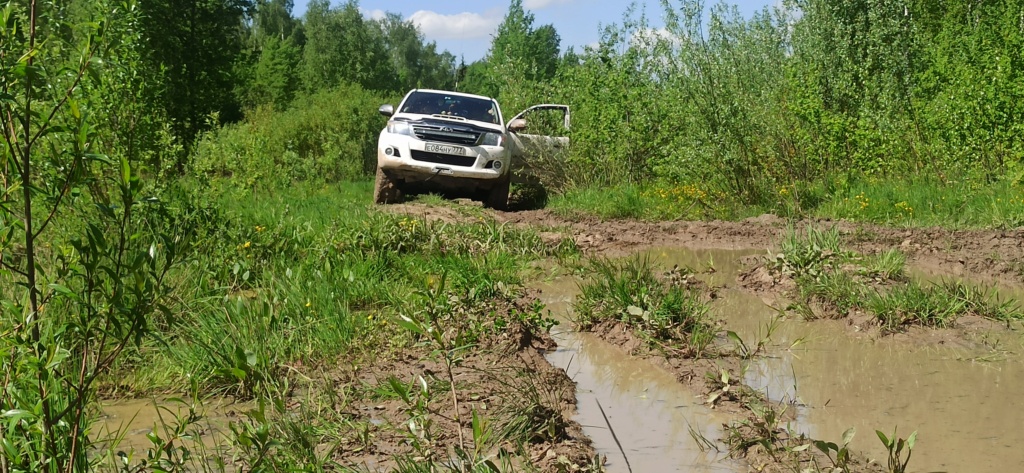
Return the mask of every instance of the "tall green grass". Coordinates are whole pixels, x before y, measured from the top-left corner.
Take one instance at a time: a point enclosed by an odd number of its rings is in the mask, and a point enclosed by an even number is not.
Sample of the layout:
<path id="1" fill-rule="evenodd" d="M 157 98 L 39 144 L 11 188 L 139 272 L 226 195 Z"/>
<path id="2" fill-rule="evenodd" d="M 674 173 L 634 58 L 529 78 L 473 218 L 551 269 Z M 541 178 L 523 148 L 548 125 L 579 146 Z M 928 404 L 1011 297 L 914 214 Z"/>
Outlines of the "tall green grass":
<path id="1" fill-rule="evenodd" d="M 590 215 L 605 218 L 626 218 L 655 221 L 724 219 L 733 220 L 769 213 L 788 218 L 812 218 L 839 219 L 901 227 L 990 228 L 1015 228 L 1024 226 L 1024 187 L 1009 181 L 988 182 L 973 180 L 943 182 L 927 179 L 904 180 L 896 178 L 882 179 L 865 176 L 854 180 L 837 182 L 816 181 L 776 186 L 770 198 L 754 203 L 743 202 L 738 196 L 708 183 L 699 185 L 666 183 L 637 185 L 626 184 L 609 187 L 594 186 L 569 189 L 550 198 L 548 207 L 561 215 L 572 217 Z"/>
<path id="2" fill-rule="evenodd" d="M 937 226 L 953 228 L 1012 228 L 1024 225 L 1024 187 L 1005 181 L 988 182 L 967 180 L 950 181 L 945 183 L 933 180 L 868 179 L 855 182 L 829 196 L 812 214 L 820 217 L 839 218 L 898 226 Z"/>
<path id="3" fill-rule="evenodd" d="M 549 247 L 535 233 L 481 218 L 467 223 L 449 223 L 381 212 L 369 206 L 370 184 L 363 182 L 336 185 L 298 184 L 271 192 L 236 187 L 229 182 L 213 181 L 211 185 L 199 187 L 184 181 L 176 190 L 179 199 L 191 202 L 188 207 L 206 209 L 199 249 L 169 278 L 177 293 L 167 322 L 161 325 L 160 342 L 145 343 L 128 356 L 115 377 L 132 380 L 115 388 L 132 392 L 165 391 L 187 380 L 198 381 L 204 390 L 251 396 L 286 385 L 298 367 L 318 366 L 367 348 L 361 342 L 364 334 L 394 329 L 381 324 L 415 304 L 410 295 L 445 279 L 447 294 L 478 304 L 503 294 L 504 289 L 519 284 L 520 271 L 533 258 L 566 256 L 577 252 L 571 241 Z"/>

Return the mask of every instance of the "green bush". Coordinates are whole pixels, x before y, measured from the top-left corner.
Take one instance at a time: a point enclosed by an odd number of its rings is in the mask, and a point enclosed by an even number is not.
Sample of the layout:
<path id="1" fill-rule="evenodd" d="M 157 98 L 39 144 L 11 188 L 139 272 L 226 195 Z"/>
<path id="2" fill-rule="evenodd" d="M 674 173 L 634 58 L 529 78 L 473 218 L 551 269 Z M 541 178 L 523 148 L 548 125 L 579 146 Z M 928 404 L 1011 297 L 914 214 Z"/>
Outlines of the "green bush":
<path id="1" fill-rule="evenodd" d="M 355 85 L 344 85 L 335 89 L 297 98 L 286 111 L 278 112 L 269 106 L 252 111 L 245 122 L 226 126 L 205 134 L 196 145 L 191 161 L 190 174 L 201 178 L 224 177 L 232 178 L 250 188 L 261 186 L 265 188 L 282 187 L 293 181 L 332 182 L 355 179 L 369 174 L 376 165 L 376 137 L 386 120 L 377 114 L 380 105 L 391 100 Z"/>

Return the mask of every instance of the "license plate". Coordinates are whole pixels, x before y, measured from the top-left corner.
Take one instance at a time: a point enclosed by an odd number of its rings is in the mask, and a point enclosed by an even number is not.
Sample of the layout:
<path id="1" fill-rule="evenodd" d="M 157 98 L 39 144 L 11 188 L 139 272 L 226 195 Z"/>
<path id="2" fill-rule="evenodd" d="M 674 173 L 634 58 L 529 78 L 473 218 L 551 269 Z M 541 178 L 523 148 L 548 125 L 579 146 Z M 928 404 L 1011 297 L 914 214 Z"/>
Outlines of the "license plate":
<path id="1" fill-rule="evenodd" d="M 430 152 L 445 154 L 456 155 L 466 155 L 466 151 L 465 148 L 454 146 L 431 144 L 425 144 L 425 151 Z"/>

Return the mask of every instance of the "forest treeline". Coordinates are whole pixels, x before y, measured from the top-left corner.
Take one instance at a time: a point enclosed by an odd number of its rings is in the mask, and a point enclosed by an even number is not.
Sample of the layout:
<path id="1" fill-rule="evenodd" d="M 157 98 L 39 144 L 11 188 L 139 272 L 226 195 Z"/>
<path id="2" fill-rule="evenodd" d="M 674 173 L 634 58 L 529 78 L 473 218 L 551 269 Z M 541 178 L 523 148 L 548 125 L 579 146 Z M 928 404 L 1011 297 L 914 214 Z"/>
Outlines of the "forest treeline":
<path id="1" fill-rule="evenodd" d="M 923 176 L 945 182 L 966 177 L 988 180 L 1022 177 L 1024 98 L 1024 1 L 790 0 L 745 17 L 727 3 L 663 0 L 658 11 L 626 10 L 622 22 L 602 27 L 597 46 L 565 49 L 553 25 L 537 25 L 520 0 L 512 1 L 485 57 L 469 64 L 427 40 L 414 24 L 391 12 L 378 19 L 367 18 L 356 1 L 332 5 L 326 0 L 312 0 L 303 16 L 294 16 L 292 0 L 218 0 L 123 2 L 100 0 L 42 6 L 62 24 L 73 25 L 101 19 L 107 27 L 96 55 L 104 58 L 106 86 L 89 83 L 113 130 L 123 129 L 125 121 L 116 111 L 133 107 L 133 152 L 151 167 L 165 172 L 240 177 L 255 183 L 270 177 L 342 179 L 357 177 L 373 169 L 373 137 L 383 123 L 373 110 L 414 87 L 446 88 L 497 96 L 508 114 L 536 102 L 561 102 L 573 106 L 573 144 L 565 186 L 661 180 L 682 183 L 705 182 L 746 202 L 762 201 L 782 186 L 797 182 L 845 180 L 865 176 Z M 74 36 L 72 26 L 41 33 Z"/>
<path id="2" fill-rule="evenodd" d="M 391 14 L 381 21 L 362 18 L 354 2 L 333 9 L 314 2 L 302 20 L 286 16 L 287 4 L 257 5 L 256 12 L 278 5 L 279 23 L 292 24 L 293 43 L 290 62 L 267 59 L 276 52 L 271 47 L 250 48 L 245 63 L 260 73 L 241 73 L 237 98 L 248 113 L 245 125 L 220 130 L 199 149 L 197 162 L 210 174 L 261 176 L 284 168 L 292 178 L 313 175 L 340 178 L 373 169 L 373 136 L 382 123 L 372 115 L 373 105 L 415 86 L 451 88 L 498 97 L 508 114 L 537 102 L 565 102 L 573 107 L 572 152 L 559 186 L 581 186 L 647 182 L 698 183 L 749 204 L 770 200 L 782 186 L 814 182 L 829 186 L 868 176 L 883 178 L 915 176 L 939 182 L 1018 180 L 1024 175 L 1024 120 L 1024 1 L 791 0 L 745 17 L 727 3 L 662 0 L 659 11 L 627 10 L 621 22 L 603 27 L 597 46 L 565 50 L 553 25 L 537 25 L 519 1 L 513 1 L 484 58 L 468 65 L 424 41 L 414 26 Z M 334 43 L 313 41 L 316 25 L 333 24 L 323 18 L 349 18 L 353 26 L 331 30 L 370 46 L 352 52 L 337 35 Z M 302 136 L 315 128 L 316 141 L 332 149 L 310 149 Z M 343 93 L 311 99 L 309 93 L 334 89 Z M 272 102 L 276 111 L 259 112 Z"/>

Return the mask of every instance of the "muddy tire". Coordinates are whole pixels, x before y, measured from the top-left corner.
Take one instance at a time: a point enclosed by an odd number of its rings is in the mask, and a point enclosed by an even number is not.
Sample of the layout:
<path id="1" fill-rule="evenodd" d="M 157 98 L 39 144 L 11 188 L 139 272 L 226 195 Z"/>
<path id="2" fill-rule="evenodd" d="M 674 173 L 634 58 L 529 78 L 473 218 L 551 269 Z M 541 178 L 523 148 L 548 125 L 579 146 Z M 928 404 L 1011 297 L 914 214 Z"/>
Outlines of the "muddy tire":
<path id="1" fill-rule="evenodd" d="M 378 167 L 376 173 L 374 193 L 373 199 L 375 204 L 386 204 L 397 203 L 401 201 L 403 197 L 403 192 L 394 181 L 383 170 Z"/>
<path id="2" fill-rule="evenodd" d="M 508 205 L 511 177 L 510 173 L 507 173 L 496 181 L 493 187 L 488 191 L 484 201 L 485 206 L 498 210 L 506 210 Z"/>

